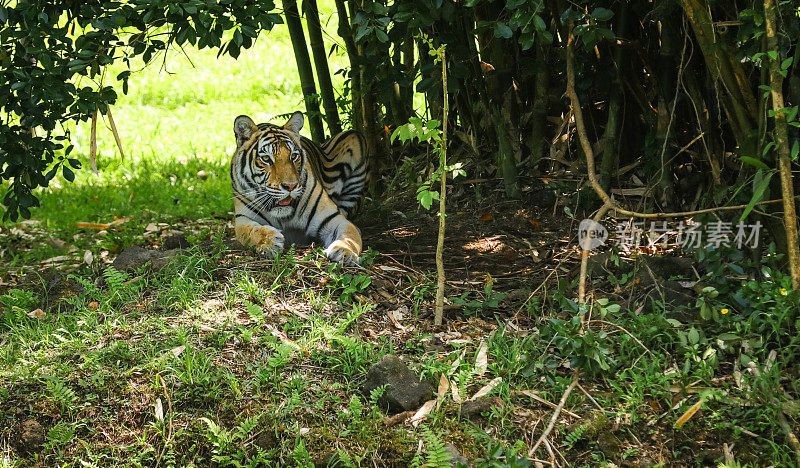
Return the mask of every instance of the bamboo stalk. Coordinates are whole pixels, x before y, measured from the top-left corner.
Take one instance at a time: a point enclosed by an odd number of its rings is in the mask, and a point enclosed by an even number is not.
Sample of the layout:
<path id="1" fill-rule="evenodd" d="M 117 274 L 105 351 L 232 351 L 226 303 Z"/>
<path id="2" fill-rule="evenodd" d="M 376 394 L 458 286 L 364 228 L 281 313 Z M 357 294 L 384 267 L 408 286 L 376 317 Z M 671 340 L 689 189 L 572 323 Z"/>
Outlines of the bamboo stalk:
<path id="1" fill-rule="evenodd" d="M 308 51 L 298 8 L 295 0 L 282 0 L 284 13 L 292 44 L 307 113 L 312 141 L 321 142 L 325 139 L 318 101 L 316 95 L 316 89 L 310 57 Z"/>
<path id="2" fill-rule="evenodd" d="M 325 113 L 325 119 L 329 129 L 332 134 L 336 134 L 342 131 L 327 59 L 324 42 L 322 34 L 318 8 L 316 0 L 304 0 L 303 4 L 309 36 L 309 40 L 317 74 L 323 106 Z"/>

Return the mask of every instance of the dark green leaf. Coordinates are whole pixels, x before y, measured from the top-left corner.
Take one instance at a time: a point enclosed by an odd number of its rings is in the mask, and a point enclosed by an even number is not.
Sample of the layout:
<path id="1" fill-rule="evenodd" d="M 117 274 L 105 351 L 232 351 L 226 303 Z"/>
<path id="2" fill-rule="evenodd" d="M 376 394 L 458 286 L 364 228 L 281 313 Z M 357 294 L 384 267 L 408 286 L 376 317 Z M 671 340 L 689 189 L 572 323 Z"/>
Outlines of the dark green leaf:
<path id="1" fill-rule="evenodd" d="M 607 21 L 611 19 L 614 15 L 613 11 L 607 9 L 602 7 L 598 7 L 593 10 L 591 14 L 592 18 L 598 21 Z"/>
<path id="2" fill-rule="evenodd" d="M 508 39 L 512 37 L 513 33 L 511 29 L 507 24 L 502 22 L 498 22 L 495 27 L 494 36 L 500 38 L 500 37 Z"/>

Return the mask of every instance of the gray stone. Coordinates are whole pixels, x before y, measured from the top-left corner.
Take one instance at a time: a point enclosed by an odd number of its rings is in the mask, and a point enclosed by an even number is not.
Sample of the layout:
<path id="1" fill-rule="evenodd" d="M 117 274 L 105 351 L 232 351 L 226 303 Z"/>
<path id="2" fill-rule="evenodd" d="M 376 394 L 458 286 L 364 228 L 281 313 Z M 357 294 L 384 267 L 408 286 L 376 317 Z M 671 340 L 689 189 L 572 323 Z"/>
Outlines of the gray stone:
<path id="1" fill-rule="evenodd" d="M 154 272 L 160 269 L 169 261 L 168 257 L 172 256 L 174 252 L 167 252 L 147 250 L 139 246 L 134 245 L 127 248 L 122 251 L 113 262 L 111 266 L 120 271 L 131 272 L 137 270 L 149 262 L 151 262 L 151 268 Z"/>
<path id="2" fill-rule="evenodd" d="M 85 288 L 75 280 L 66 276 L 55 270 L 47 270 L 40 272 L 35 272 L 27 274 L 21 281 L 21 288 L 32 291 L 44 301 L 39 306 L 46 310 L 50 311 L 64 307 L 71 307 L 71 304 L 62 300 L 81 296 L 85 292 Z"/>
<path id="3" fill-rule="evenodd" d="M 418 409 L 426 401 L 433 397 L 433 387 L 427 382 L 422 381 L 395 355 L 385 355 L 375 364 L 369 370 L 366 376 L 366 380 L 362 388 L 363 393 L 367 395 L 372 391 L 382 386 L 386 385 L 384 393 L 378 401 L 379 405 L 393 413 Z"/>
<path id="4" fill-rule="evenodd" d="M 39 422 L 34 419 L 28 419 L 21 424 L 19 434 L 19 440 L 21 449 L 25 452 L 38 452 L 46 440 L 46 432 Z"/>
<path id="5" fill-rule="evenodd" d="M 190 247 L 192 245 L 190 243 L 182 233 L 175 233 L 165 238 L 160 249 L 162 251 L 167 251 L 177 249 L 185 249 Z"/>

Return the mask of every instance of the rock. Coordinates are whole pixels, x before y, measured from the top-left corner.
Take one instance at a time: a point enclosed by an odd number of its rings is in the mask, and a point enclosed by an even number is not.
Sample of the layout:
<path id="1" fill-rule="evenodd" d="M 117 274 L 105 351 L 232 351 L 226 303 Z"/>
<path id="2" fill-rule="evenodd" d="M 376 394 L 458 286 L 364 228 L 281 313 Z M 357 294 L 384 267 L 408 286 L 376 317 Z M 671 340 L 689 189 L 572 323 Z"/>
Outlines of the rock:
<path id="1" fill-rule="evenodd" d="M 387 409 L 392 413 L 414 410 L 418 408 L 426 401 L 433 397 L 433 387 L 427 382 L 421 381 L 396 355 L 385 355 L 368 370 L 366 380 L 362 388 L 362 392 L 367 395 L 373 390 L 386 385 L 384 393 L 378 401 L 379 406 Z"/>
<path id="2" fill-rule="evenodd" d="M 495 407 L 502 407 L 503 401 L 498 397 L 483 396 L 477 399 L 464 402 L 461 406 L 459 412 L 459 416 L 464 419 L 474 420 L 482 417 L 483 413 L 488 413 Z"/>
<path id="3" fill-rule="evenodd" d="M 182 233 L 174 233 L 165 238 L 160 249 L 162 251 L 167 251 L 177 249 L 185 249 L 190 247 L 191 245 Z"/>
<path id="4" fill-rule="evenodd" d="M 28 419 L 22 423 L 20 427 L 19 438 L 21 449 L 26 452 L 38 452 L 46 440 L 46 432 L 39 422 L 34 419 Z"/>
<path id="5" fill-rule="evenodd" d="M 159 251 L 153 251 L 147 250 L 139 246 L 134 245 L 127 248 L 122 251 L 113 262 L 111 266 L 120 271 L 125 271 L 129 272 L 137 270 L 149 262 L 151 262 L 151 267 L 152 271 L 157 271 L 162 268 L 169 261 L 165 258 L 172 255 L 172 253 Z"/>
<path id="6" fill-rule="evenodd" d="M 22 279 L 21 284 L 22 288 L 32 291 L 39 297 L 44 299 L 41 308 L 47 311 L 51 311 L 56 308 L 70 305 L 63 300 L 77 297 L 81 295 L 85 292 L 85 288 L 74 279 L 66 277 L 59 272 L 54 270 L 44 270 L 46 271 L 29 273 Z"/>
<path id="7" fill-rule="evenodd" d="M 454 466 L 459 466 L 459 464 L 466 466 L 470 465 L 469 464 L 469 460 L 462 455 L 455 446 L 451 443 L 447 443 L 445 446 L 445 450 L 452 456 L 448 461 Z"/>

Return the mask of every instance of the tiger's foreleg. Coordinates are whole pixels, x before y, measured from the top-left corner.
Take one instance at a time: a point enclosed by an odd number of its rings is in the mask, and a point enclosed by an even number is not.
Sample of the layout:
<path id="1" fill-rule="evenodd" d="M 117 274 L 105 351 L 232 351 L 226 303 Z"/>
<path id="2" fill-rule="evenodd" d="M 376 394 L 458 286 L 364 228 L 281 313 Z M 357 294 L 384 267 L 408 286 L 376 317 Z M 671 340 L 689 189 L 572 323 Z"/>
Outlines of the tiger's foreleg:
<path id="1" fill-rule="evenodd" d="M 252 246 L 269 257 L 274 258 L 280 254 L 284 249 L 285 240 L 282 232 L 276 228 L 268 225 L 259 224 L 251 220 L 244 218 L 237 218 L 235 226 L 235 234 L 236 240 L 246 246 Z"/>
<path id="2" fill-rule="evenodd" d="M 362 248 L 362 241 L 360 233 L 357 227 L 343 216 L 339 215 L 330 222 L 331 227 L 322 238 L 325 244 L 324 252 L 329 260 L 340 263 L 347 266 L 357 266 L 361 263 L 359 258 Z"/>

